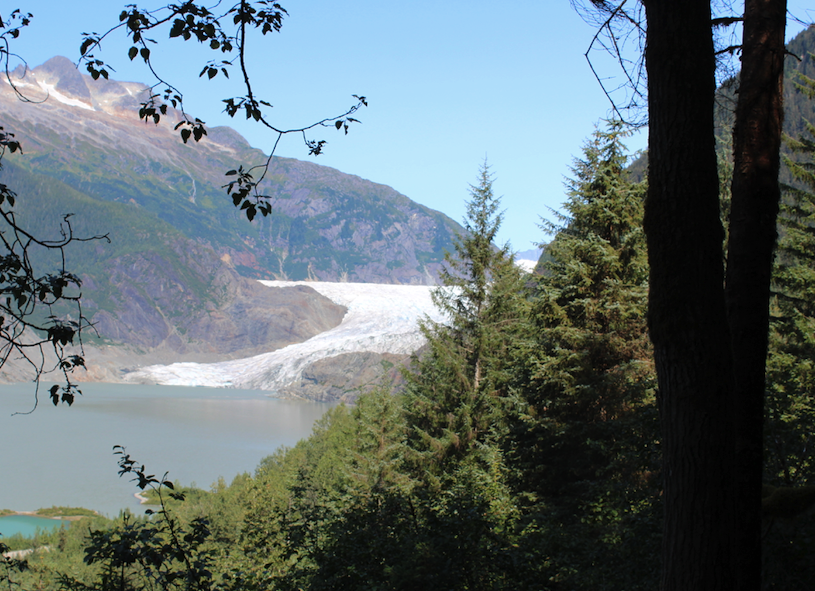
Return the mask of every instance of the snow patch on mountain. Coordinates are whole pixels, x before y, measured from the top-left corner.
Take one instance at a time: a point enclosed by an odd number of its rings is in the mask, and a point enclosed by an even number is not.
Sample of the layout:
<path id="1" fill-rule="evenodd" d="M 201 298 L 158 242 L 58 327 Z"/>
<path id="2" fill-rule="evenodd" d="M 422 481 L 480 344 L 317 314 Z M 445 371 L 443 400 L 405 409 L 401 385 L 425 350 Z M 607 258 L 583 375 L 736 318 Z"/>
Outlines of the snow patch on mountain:
<path id="1" fill-rule="evenodd" d="M 125 381 L 146 382 L 167 385 L 200 386 L 268 390 L 272 396 L 281 388 L 300 379 L 305 368 L 317 361 L 345 353 L 364 352 L 409 354 L 421 347 L 424 340 L 418 328 L 418 321 L 426 315 L 436 322 L 443 318 L 433 305 L 431 298 L 433 286 L 291 281 L 260 281 L 265 285 L 272 287 L 306 285 L 338 304 L 345 306 L 348 310 L 340 325 L 303 342 L 274 351 L 242 359 L 213 363 L 178 363 L 145 367 L 126 376 Z"/>
<path id="2" fill-rule="evenodd" d="M 49 84 L 43 81 L 37 80 L 37 83 L 41 89 L 47 92 L 49 98 L 52 98 L 64 104 L 92 111 L 96 110 L 90 105 L 80 100 L 68 97 L 55 89 L 55 84 Z"/>

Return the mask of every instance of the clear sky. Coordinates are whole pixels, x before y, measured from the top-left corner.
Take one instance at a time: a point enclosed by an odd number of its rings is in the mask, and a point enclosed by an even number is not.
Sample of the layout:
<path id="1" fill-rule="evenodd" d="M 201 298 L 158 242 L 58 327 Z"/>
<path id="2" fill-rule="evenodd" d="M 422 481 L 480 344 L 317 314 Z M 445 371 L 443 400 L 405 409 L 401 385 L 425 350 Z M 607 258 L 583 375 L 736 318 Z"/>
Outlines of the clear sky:
<path id="1" fill-rule="evenodd" d="M 312 138 L 329 140 L 324 155 L 309 158 L 300 138 L 292 135 L 282 141 L 276 154 L 317 162 L 388 186 L 461 222 L 469 184 L 475 182 L 480 164 L 487 159 L 495 175 L 494 191 L 504 199 L 505 218 L 499 241 L 509 241 L 515 250 L 526 250 L 547 239 L 537 225 L 564 201 L 563 180 L 599 120 L 610 116 L 610 107 L 584 56 L 595 31 L 576 14 L 568 0 L 509 0 L 499 3 L 482 0 L 359 0 L 349 3 L 325 0 L 280 0 L 289 13 L 280 33 L 251 39 L 249 67 L 256 93 L 274 105 L 270 118 L 283 127 L 299 127 L 342 112 L 353 103 L 352 94 L 366 95 L 370 105 L 355 116 L 362 121 L 347 137 L 332 129 L 321 130 Z M 18 5 L 35 15 L 31 26 L 12 47 L 34 67 L 57 54 L 77 60 L 81 31 L 103 32 L 117 23 L 122 4 L 109 0 L 19 0 Z M 222 114 L 221 99 L 242 94 L 236 86 L 197 78 L 207 60 L 222 56 L 193 43 L 156 37 L 160 44 L 153 50 L 159 72 L 183 90 L 188 111 L 211 125 L 231 125 L 255 146 L 269 152 L 275 138 L 258 126 Z M 151 79 L 143 64 L 127 62 L 125 37 L 120 33 L 105 42 L 98 56 L 116 68 L 116 79 L 147 82 Z M 808 1 L 789 0 L 790 9 L 797 18 L 812 21 L 815 11 L 807 8 Z M 645 132 L 628 139 L 631 152 L 645 148 Z M 620 76 L 610 64 L 599 62 L 602 76 Z M 162 5 L 160 0 L 149 3 L 137 2 L 146 9 Z M 790 34 L 801 30 L 801 25 L 790 25 Z"/>

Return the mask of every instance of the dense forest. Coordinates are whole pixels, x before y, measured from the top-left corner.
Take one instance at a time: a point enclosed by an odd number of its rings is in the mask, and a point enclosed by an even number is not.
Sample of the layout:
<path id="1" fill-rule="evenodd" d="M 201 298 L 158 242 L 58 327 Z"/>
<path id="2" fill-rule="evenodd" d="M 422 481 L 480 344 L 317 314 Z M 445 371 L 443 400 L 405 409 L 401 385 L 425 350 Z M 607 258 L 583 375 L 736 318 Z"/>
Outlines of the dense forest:
<path id="1" fill-rule="evenodd" d="M 542 274 L 528 275 L 518 269 L 508 248 L 492 246 L 502 218 L 486 161 L 470 192 L 464 233 L 456 242 L 433 300 L 449 321 L 421 325 L 428 343 L 407 372 L 403 391 L 378 390 L 326 413 L 309 438 L 264 459 L 254 473 L 215 483 L 210 490 L 190 489 L 153 476 L 119 448 L 121 475 L 147 491 L 154 505 L 147 516 L 89 517 L 33 539 L 4 539 L 10 549 L 41 548 L 22 560 L 6 558 L 0 575 L 14 588 L 29 589 L 502 589 L 652 589 L 658 586 L 662 508 L 656 380 L 646 325 L 648 268 L 642 226 L 645 183 L 635 181 L 627 170 L 626 128 L 615 120 L 600 125 L 574 162 L 562 211 L 543 228 L 552 236 Z M 776 262 L 767 382 L 764 588 L 809 589 L 815 577 L 815 519 L 810 515 L 814 488 L 812 439 L 815 428 L 815 325 L 812 227 L 815 222 L 815 128 L 808 124 L 803 137 L 791 141 L 787 167 L 797 183 L 787 188 Z M 801 79 L 801 92 L 815 93 L 812 80 Z M 721 158 L 721 176 L 727 178 L 728 158 Z"/>

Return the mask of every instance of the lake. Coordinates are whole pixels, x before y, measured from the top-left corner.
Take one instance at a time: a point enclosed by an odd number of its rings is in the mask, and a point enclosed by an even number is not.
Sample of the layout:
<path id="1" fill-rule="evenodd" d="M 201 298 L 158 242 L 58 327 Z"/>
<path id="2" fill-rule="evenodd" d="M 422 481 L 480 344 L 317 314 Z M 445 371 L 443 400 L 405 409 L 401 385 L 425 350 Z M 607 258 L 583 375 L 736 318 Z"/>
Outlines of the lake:
<path id="1" fill-rule="evenodd" d="M 0 536 L 9 537 L 19 533 L 26 537 L 30 537 L 34 536 L 37 530 L 55 529 L 60 526 L 67 526 L 69 522 L 56 519 L 52 519 L 28 515 L 9 515 L 0 517 Z"/>
<path id="2" fill-rule="evenodd" d="M 46 381 L 41 388 L 39 406 L 31 415 L 13 414 L 30 411 L 34 403 L 34 384 L 0 385 L 0 507 L 24 512 L 54 506 L 82 506 L 114 517 L 123 508 L 142 511 L 134 494 L 138 488 L 126 477 L 118 477 L 117 459 L 112 452 L 113 445 L 124 445 L 132 458 L 147 467 L 148 473 L 161 477 L 166 471 L 170 480 L 207 489 L 222 476 L 229 482 L 239 473 L 252 473 L 260 460 L 283 445 L 290 446 L 310 434 L 314 424 L 333 404 L 272 399 L 264 391 L 113 384 L 81 384 L 83 395 L 70 407 L 63 404 L 55 407 L 49 402 Z"/>

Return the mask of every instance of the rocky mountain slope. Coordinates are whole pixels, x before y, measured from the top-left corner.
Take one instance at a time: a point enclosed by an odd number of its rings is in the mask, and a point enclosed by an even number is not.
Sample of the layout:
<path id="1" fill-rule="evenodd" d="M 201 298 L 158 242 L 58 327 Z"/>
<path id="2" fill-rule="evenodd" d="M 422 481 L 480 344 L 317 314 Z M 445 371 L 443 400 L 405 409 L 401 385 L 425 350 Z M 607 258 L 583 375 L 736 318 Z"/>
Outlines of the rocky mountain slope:
<path id="1" fill-rule="evenodd" d="M 67 267 L 83 278 L 83 311 L 94 324 L 95 332 L 85 335 L 90 370 L 85 379 L 118 381 L 124 371 L 159 362 L 211 362 L 243 358 L 301 342 L 339 324 L 346 309 L 303 285 L 272 289 L 258 284 L 253 278 L 290 280 L 311 279 L 416 284 L 433 283 L 447 247 L 460 227 L 442 214 L 419 205 L 390 188 L 325 167 L 286 158 L 275 158 L 263 193 L 273 196 L 273 215 L 250 223 L 234 208 L 223 187 L 227 170 L 264 161 L 265 157 L 230 128 L 211 128 L 202 142 L 185 146 L 172 129 L 176 115 L 173 111 L 157 126 L 139 121 L 137 111 L 148 90 L 143 84 L 93 79 L 80 73 L 69 60 L 57 57 L 30 71 L 16 70 L 11 76 L 17 90 L 36 103 L 21 101 L 7 81 L 0 82 L 0 124 L 21 142 L 24 152 L 5 155 L 0 180 L 18 193 L 17 218 L 34 236 L 56 237 L 64 213 L 70 213 L 75 236 L 109 235 L 111 242 L 77 243 L 67 250 Z M 10 362 L 3 370 L 6 379 L 20 379 L 20 367 Z M 359 371 L 359 358 L 347 364 Z M 323 365 L 323 374 L 335 372 Z"/>
<path id="2" fill-rule="evenodd" d="M 67 58 L 57 57 L 30 71 L 16 70 L 11 77 L 18 90 L 33 100 L 48 99 L 36 104 L 21 102 L 6 81 L 0 84 L 0 101 L 5 129 L 15 132 L 26 153 L 8 160 L 35 175 L 58 181 L 95 201 L 127 204 L 162 220 L 192 240 L 208 246 L 245 276 L 267 279 L 310 279 L 415 284 L 433 283 L 444 253 L 460 226 L 442 214 L 414 202 L 390 188 L 316 164 L 284 158 L 275 158 L 261 192 L 272 197 L 273 215 L 250 224 L 232 204 L 223 188 L 228 170 L 265 161 L 265 156 L 230 128 L 211 128 L 202 142 L 183 144 L 172 128 L 178 117 L 172 109 L 158 126 L 137 120 L 138 105 L 150 92 L 144 85 L 102 79 L 95 81 L 78 71 Z"/>

